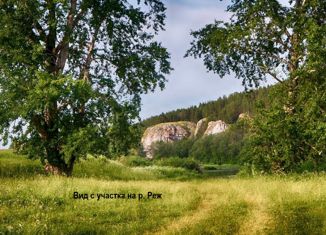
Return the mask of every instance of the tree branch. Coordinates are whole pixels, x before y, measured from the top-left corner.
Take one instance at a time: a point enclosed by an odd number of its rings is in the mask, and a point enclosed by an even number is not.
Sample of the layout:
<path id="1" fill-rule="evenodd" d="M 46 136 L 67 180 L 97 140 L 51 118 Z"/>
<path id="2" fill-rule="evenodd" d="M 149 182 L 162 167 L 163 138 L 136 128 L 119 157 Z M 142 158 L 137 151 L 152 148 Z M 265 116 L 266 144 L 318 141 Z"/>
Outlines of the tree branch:
<path id="1" fill-rule="evenodd" d="M 283 42 L 283 41 L 280 37 L 279 39 L 278 37 L 277 42 L 283 46 L 285 50 L 288 50 L 289 52 L 289 48 L 287 44 Z"/>
<path id="2" fill-rule="evenodd" d="M 35 28 L 40 36 L 39 35 L 40 40 L 45 41 L 46 41 L 47 36 L 44 29 L 43 28 L 40 24 L 39 22 L 34 22 L 33 24 Z"/>
<path id="3" fill-rule="evenodd" d="M 317 153 L 319 154 L 317 155 L 321 155 L 322 153 L 322 151 L 319 151 L 317 148 L 310 144 L 305 140 L 303 142 L 308 146 L 312 148 L 310 149 L 312 149 Z"/>
<path id="4" fill-rule="evenodd" d="M 286 60 L 283 58 L 272 53 L 269 53 L 264 51 L 259 48 L 260 49 L 257 49 L 255 50 L 266 57 L 270 57 L 274 59 L 280 63 L 282 63 L 288 66 L 288 67 L 293 66 L 292 62 L 290 60 Z M 267 66 L 262 66 L 265 67 Z M 270 71 L 269 69 L 268 71 Z"/>
<path id="5" fill-rule="evenodd" d="M 71 34 L 83 15 L 84 15 L 85 12 L 82 8 L 76 15 L 77 7 L 77 0 L 71 0 L 70 9 L 67 18 L 67 22 L 66 29 L 64 33 L 64 35 L 61 41 L 58 45 L 55 50 L 56 55 L 58 55 L 57 60 L 57 71 L 63 70 L 65 66 L 68 57 L 69 41 Z"/>
<path id="6" fill-rule="evenodd" d="M 285 33 L 289 40 L 291 38 L 291 34 L 289 33 L 287 29 L 285 29 Z"/>
<path id="7" fill-rule="evenodd" d="M 283 80 L 279 79 L 275 73 L 274 73 L 265 66 L 259 66 L 260 69 L 265 73 L 269 74 L 271 76 L 277 81 L 281 83 L 283 83 Z"/>
<path id="8" fill-rule="evenodd" d="M 45 128 L 41 125 L 42 121 L 42 117 L 39 115 L 33 115 L 32 120 L 31 119 L 33 126 L 34 124 L 35 128 L 39 134 L 40 136 L 43 140 L 47 140 L 48 138 L 48 134 Z"/>
<path id="9" fill-rule="evenodd" d="M 54 73 L 55 72 L 56 62 L 55 47 L 57 36 L 57 31 L 56 10 L 56 3 L 51 0 L 47 0 L 47 8 L 49 12 L 47 21 L 49 34 L 46 37 L 46 46 L 45 50 L 46 56 L 46 61 L 45 61 L 47 68 L 50 73 Z"/>
<path id="10" fill-rule="evenodd" d="M 95 46 L 95 43 L 97 39 L 97 37 L 99 30 L 100 27 L 99 27 L 95 29 L 93 36 L 91 40 L 88 45 L 88 53 L 82 70 L 81 75 L 81 76 L 84 81 L 91 82 L 90 80 L 89 73 L 91 63 L 93 58 L 93 54 Z"/>

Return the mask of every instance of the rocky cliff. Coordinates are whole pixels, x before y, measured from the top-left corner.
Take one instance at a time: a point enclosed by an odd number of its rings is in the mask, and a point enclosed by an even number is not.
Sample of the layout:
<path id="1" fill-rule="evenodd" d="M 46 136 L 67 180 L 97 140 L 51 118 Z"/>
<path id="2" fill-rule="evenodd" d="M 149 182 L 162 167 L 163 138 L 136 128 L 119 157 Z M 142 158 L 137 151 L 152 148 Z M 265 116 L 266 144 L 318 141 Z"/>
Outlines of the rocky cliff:
<path id="1" fill-rule="evenodd" d="M 220 120 L 216 121 L 213 121 L 209 122 L 206 130 L 204 133 L 204 135 L 210 135 L 219 133 L 224 132 L 227 128 L 227 124 L 224 122 Z"/>
<path id="2" fill-rule="evenodd" d="M 152 158 L 152 151 L 151 147 L 154 142 L 161 142 L 159 141 L 168 142 L 172 142 L 176 141 L 193 136 L 196 128 L 196 124 L 191 122 L 181 121 L 179 122 L 173 122 L 157 124 L 157 125 L 147 128 L 142 137 L 141 142 L 145 153 L 148 158 Z"/>
<path id="3" fill-rule="evenodd" d="M 204 118 L 200 120 L 197 123 L 195 133 L 195 135 L 194 133 L 195 137 L 199 137 L 203 136 L 203 135 L 205 132 L 208 126 L 208 122 L 207 118 Z"/>
<path id="4" fill-rule="evenodd" d="M 186 121 L 174 122 L 163 123 L 147 128 L 142 137 L 141 142 L 145 153 L 148 158 L 152 158 L 153 156 L 152 144 L 156 142 L 161 142 L 159 141 L 168 142 L 172 142 L 191 137 L 195 136 L 196 137 L 200 137 L 204 135 L 210 135 L 220 133 L 227 129 L 227 124 L 220 120 L 216 121 L 208 122 L 206 118 L 200 120 L 197 124 L 190 122 Z"/>

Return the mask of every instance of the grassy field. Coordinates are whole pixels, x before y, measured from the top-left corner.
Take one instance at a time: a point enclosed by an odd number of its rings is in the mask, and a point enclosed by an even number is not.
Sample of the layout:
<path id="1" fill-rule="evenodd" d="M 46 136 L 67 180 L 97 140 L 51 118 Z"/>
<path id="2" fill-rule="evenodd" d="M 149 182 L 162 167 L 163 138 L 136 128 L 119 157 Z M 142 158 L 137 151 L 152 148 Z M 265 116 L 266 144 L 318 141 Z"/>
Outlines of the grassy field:
<path id="1" fill-rule="evenodd" d="M 115 162 L 100 160 L 85 162 L 81 162 L 76 165 L 75 177 L 71 178 L 43 175 L 39 162 L 28 160 L 20 156 L 15 156 L 7 152 L 0 152 L 0 159 L 0 234 L 290 234 L 326 234 L 326 176 L 309 175 L 305 176 L 239 178 L 239 177 L 202 179 L 193 177 L 192 173 L 178 169 L 167 168 L 131 168 Z M 122 195 L 135 194 L 137 198 L 103 198 L 97 199 L 97 194 L 108 194 L 112 197 L 115 193 Z M 88 199 L 74 199 L 74 192 L 84 195 L 88 194 Z M 162 194 L 162 198 L 147 198 L 148 192 Z M 187 175 L 191 180 L 176 181 L 174 177 L 185 179 Z M 138 194 L 144 195 L 143 199 L 138 199 Z M 94 194 L 94 200 L 89 196 Z M 7 169 L 11 173 L 4 173 Z"/>

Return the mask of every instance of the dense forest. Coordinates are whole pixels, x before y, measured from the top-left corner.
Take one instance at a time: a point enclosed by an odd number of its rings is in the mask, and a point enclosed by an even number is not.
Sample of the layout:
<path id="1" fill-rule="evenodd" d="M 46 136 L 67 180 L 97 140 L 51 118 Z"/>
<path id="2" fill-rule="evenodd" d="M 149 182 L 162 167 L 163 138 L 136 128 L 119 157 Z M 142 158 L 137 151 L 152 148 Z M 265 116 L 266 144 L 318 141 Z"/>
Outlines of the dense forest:
<path id="1" fill-rule="evenodd" d="M 209 163 L 216 164 L 242 164 L 245 159 L 242 156 L 241 152 L 245 143 L 245 138 L 248 132 L 248 120 L 244 119 L 241 119 L 230 126 L 225 132 L 213 135 L 203 136 L 199 138 L 192 138 L 180 140 L 181 141 L 167 143 L 163 142 L 158 142 L 153 145 L 154 155 L 154 159 L 162 159 L 174 157 L 174 158 L 191 159 L 205 164 Z"/>
<path id="2" fill-rule="evenodd" d="M 197 106 L 175 110 L 152 117 L 143 121 L 144 127 L 152 126 L 158 123 L 180 121 L 188 121 L 197 122 L 204 117 L 210 120 L 222 120 L 230 124 L 230 128 L 225 132 L 217 135 L 207 136 L 200 138 L 192 138 L 170 143 L 159 142 L 153 145 L 155 159 L 164 159 L 168 158 L 179 159 L 191 159 L 202 163 L 223 164 L 241 164 L 244 159 L 241 156 L 241 151 L 244 145 L 245 137 L 248 131 L 248 123 L 241 121 L 237 122 L 240 113 L 247 113 L 252 117 L 260 112 L 262 108 L 268 108 L 271 103 L 270 96 L 278 85 L 265 87 L 253 90 L 242 92 L 237 92 L 230 95 L 221 97 L 214 101 L 202 103 Z"/>
<path id="3" fill-rule="evenodd" d="M 247 113 L 253 115 L 257 110 L 257 106 L 259 103 L 265 106 L 269 105 L 268 104 L 268 95 L 271 89 L 270 85 L 269 87 L 264 87 L 254 90 L 243 92 L 237 92 L 230 95 L 221 97 L 214 101 L 199 104 L 198 106 L 193 106 L 188 108 L 184 108 L 175 110 L 155 116 L 149 118 L 143 121 L 143 126 L 148 127 L 160 123 L 166 122 L 181 121 L 189 121 L 196 122 L 203 118 L 207 118 L 210 120 L 222 120 L 228 123 L 235 123 L 238 118 L 239 114 L 243 113 Z"/>

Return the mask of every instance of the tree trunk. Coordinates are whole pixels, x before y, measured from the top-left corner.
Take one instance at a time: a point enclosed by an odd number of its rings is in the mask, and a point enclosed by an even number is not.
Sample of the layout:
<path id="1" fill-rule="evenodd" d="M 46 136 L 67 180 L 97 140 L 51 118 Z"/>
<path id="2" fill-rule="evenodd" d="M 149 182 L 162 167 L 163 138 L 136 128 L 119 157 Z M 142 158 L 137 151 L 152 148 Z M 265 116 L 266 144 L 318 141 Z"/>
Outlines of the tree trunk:
<path id="1" fill-rule="evenodd" d="M 63 156 L 60 152 L 60 151 L 54 148 L 49 148 L 46 150 L 47 156 L 47 162 L 44 167 L 45 172 L 49 174 L 56 175 L 60 175 L 70 177 L 72 176 L 72 174 L 74 163 L 76 158 L 74 157 L 71 158 L 68 163 L 66 163 Z"/>
<path id="2" fill-rule="evenodd" d="M 61 167 L 55 165 L 49 164 L 51 163 L 47 163 L 44 165 L 44 169 L 47 174 L 56 175 L 71 177 L 72 175 L 73 167 L 68 167 L 67 165 L 62 167 L 62 164 Z"/>

